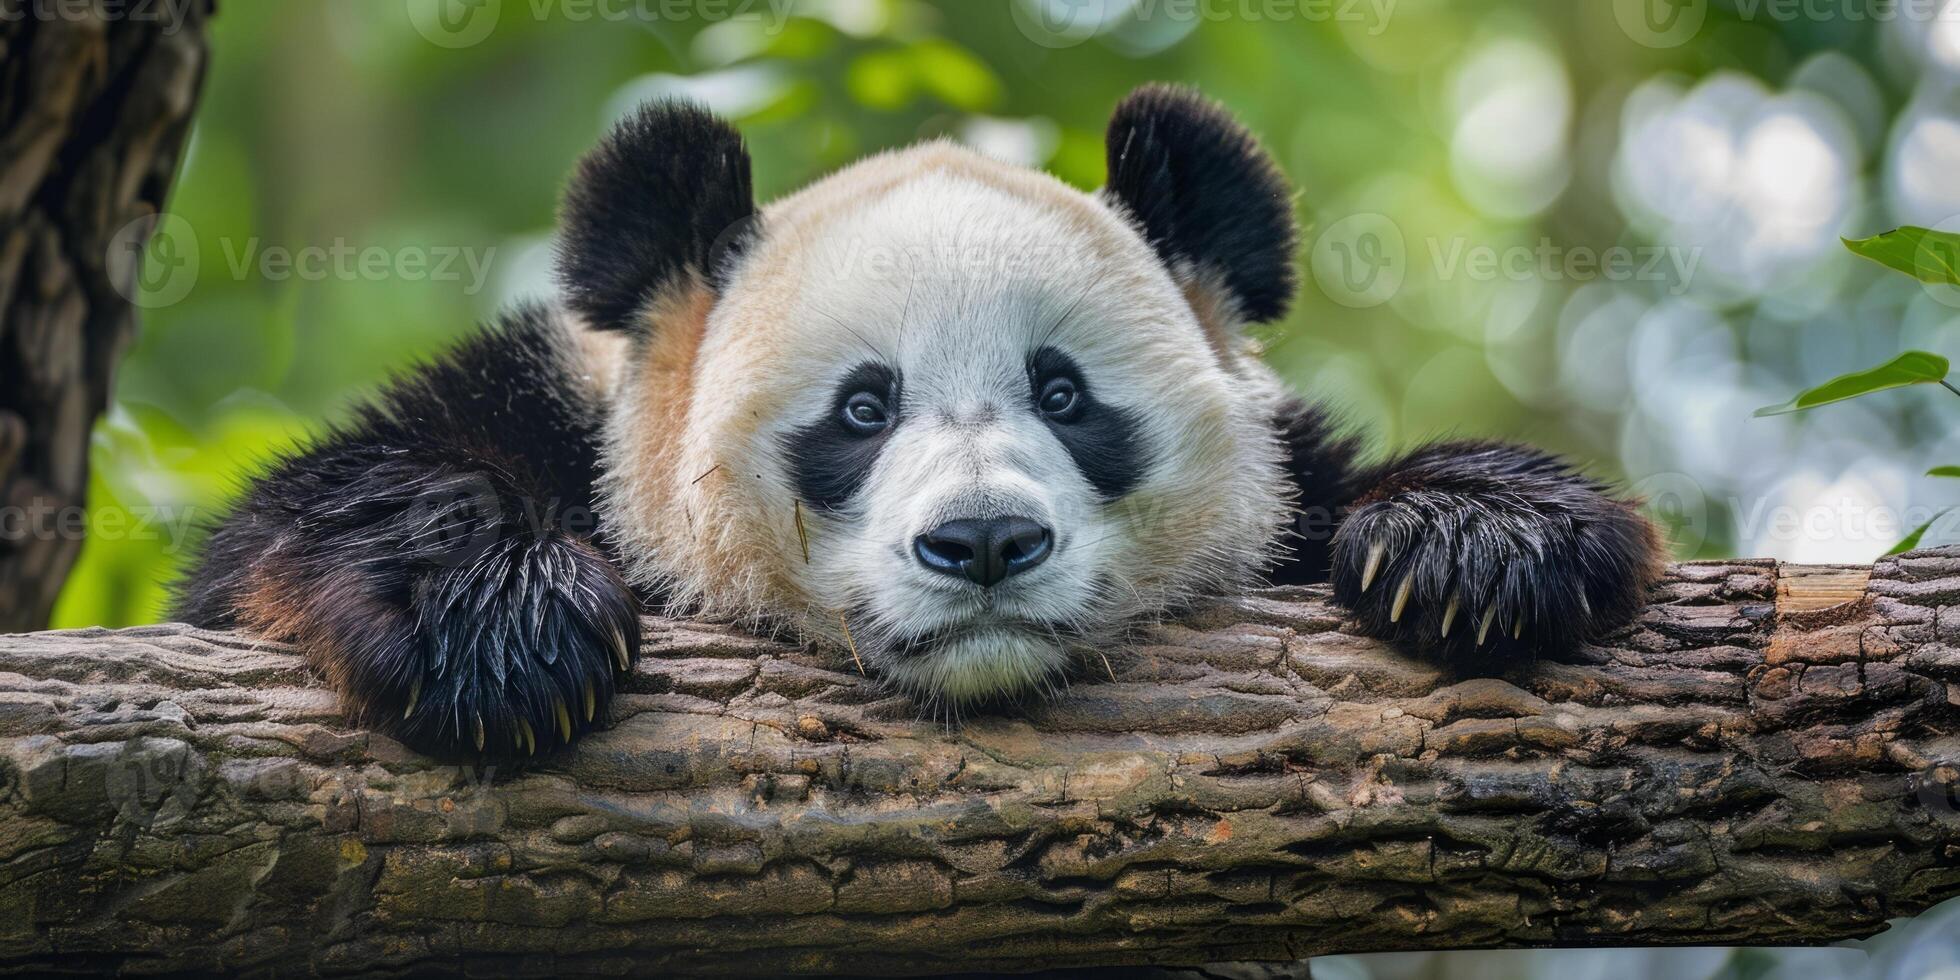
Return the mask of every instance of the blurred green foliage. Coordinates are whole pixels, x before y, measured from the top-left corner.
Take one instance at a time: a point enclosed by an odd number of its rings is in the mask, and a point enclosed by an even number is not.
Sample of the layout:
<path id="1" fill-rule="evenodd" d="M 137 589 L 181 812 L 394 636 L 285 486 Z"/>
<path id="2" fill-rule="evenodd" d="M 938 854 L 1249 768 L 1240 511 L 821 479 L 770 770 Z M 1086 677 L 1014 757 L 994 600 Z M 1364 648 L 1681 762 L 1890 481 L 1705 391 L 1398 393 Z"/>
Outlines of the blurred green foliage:
<path id="1" fill-rule="evenodd" d="M 1758 0 L 1687 0 L 1704 19 L 1685 43 L 1643 41 L 1623 17 L 1644 0 L 1210 0 L 1193 19 L 1184 0 L 687 0 L 477 0 L 499 16 L 481 36 L 431 36 L 446 0 L 227 0 L 215 22 L 212 71 L 171 211 L 190 231 L 166 243 L 198 259 L 188 294 L 148 310 L 96 439 L 89 539 L 56 613 L 57 627 L 155 621 L 195 535 L 279 449 L 338 418 L 374 383 L 443 347 L 511 299 L 549 290 L 549 241 L 558 191 L 572 163 L 628 104 L 652 94 L 690 93 L 738 120 L 751 144 L 759 196 L 773 198 L 867 153 L 937 136 L 999 142 L 1081 188 L 1103 181 L 1103 123 L 1119 97 L 1146 80 L 1197 84 L 1256 130 L 1295 184 L 1303 229 L 1301 297 L 1284 323 L 1259 329 L 1272 363 L 1295 385 L 1335 404 L 1387 446 L 1451 432 L 1521 438 L 1589 461 L 1601 476 L 1642 478 L 1688 461 L 1820 453 L 1800 414 L 1723 431 L 1723 419 L 1854 365 L 1878 363 L 1928 336 L 1960 337 L 1944 310 L 1908 337 L 1899 310 L 1923 298 L 1838 249 L 1835 235 L 1944 218 L 1886 211 L 1871 202 L 1891 123 L 1917 100 L 1940 109 L 1952 90 L 1926 86 L 1891 26 L 1865 16 L 1775 19 Z M 1805 118 L 1859 131 L 1863 147 L 1830 189 L 1853 204 L 1823 234 L 1836 254 L 1740 292 L 1719 281 L 1674 306 L 1706 317 L 1705 337 L 1656 331 L 1658 356 L 1622 335 L 1595 354 L 1585 319 L 1647 289 L 1614 329 L 1677 297 L 1667 282 L 1592 291 L 1549 268 L 1524 279 L 1462 274 L 1451 257 L 1465 244 L 1502 255 L 1653 245 L 1625 208 L 1624 109 L 1648 82 L 1688 88 L 1719 78 L 1765 97 L 1793 88 L 1824 54 L 1842 106 Z M 1383 976 L 1442 976 L 1444 963 L 1483 964 L 1474 975 L 1625 975 L 1746 977 L 1796 975 L 1770 954 L 1655 950 L 1629 961 L 1607 951 L 1463 955 L 1380 966 Z M 1317 243 L 1346 219 L 1384 215 L 1407 246 L 1407 274 L 1383 301 L 1360 302 L 1313 259 Z M 1682 556 L 1722 554 L 1748 538 L 1734 507 L 1693 505 L 1728 488 L 1702 469 L 1657 487 L 1657 511 L 1687 499 L 1675 546 Z M 1695 356 L 1731 385 L 1673 423 L 1634 402 L 1681 403 L 1632 371 L 1642 360 Z M 1832 410 L 1842 453 L 1864 453 L 1879 434 L 1909 446 L 1951 426 L 1931 413 L 1878 416 L 1868 400 Z M 1030 22 L 1057 10 L 1108 16 L 1097 30 L 1052 36 Z M 460 254 L 487 262 L 488 281 L 400 260 Z M 1556 140 L 1553 169 L 1504 171 L 1548 132 Z M 1674 456 L 1627 450 L 1644 439 L 1703 446 Z M 1867 462 L 1850 456 L 1817 471 L 1820 486 Z M 1334 975 L 1373 976 L 1357 959 L 1316 965 Z M 1587 398 L 1598 377 L 1636 389 Z M 1703 258 L 1699 240 L 1674 241 L 1674 257 Z M 372 252 L 384 260 L 369 268 L 334 256 Z M 1679 158 L 1686 149 L 1662 145 L 1648 161 Z"/>
<path id="2" fill-rule="evenodd" d="M 460 335 L 511 297 L 548 289 L 548 239 L 563 175 L 627 102 L 652 93 L 691 91 L 738 118 L 753 148 L 759 196 L 774 197 L 868 152 L 992 124 L 1010 125 L 1042 166 L 1085 189 L 1103 180 L 1102 127 L 1113 104 L 1134 85 L 1155 79 L 1193 83 L 1228 105 L 1258 131 L 1296 184 L 1308 243 L 1325 216 L 1392 210 L 1410 244 L 1438 238 L 1528 248 L 1550 233 L 1564 241 L 1613 246 L 1624 234 L 1601 189 L 1576 184 L 1553 206 L 1497 215 L 1468 202 L 1452 169 L 1453 73 L 1465 53 L 1509 37 L 1555 53 L 1575 107 L 1661 70 L 1695 76 L 1727 67 L 1773 78 L 1810 51 L 1862 43 L 1864 25 L 1744 22 L 1715 11 L 1695 42 L 1668 50 L 1629 43 L 1609 4 L 1550 0 L 1399 0 L 1388 23 L 1373 17 L 1258 17 L 1259 5 L 1216 3 L 1198 20 L 1132 15 L 1082 43 L 1036 43 L 1026 25 L 1039 3 L 900 0 L 800 0 L 781 21 L 767 3 L 761 19 L 645 16 L 676 8 L 656 3 L 502 0 L 500 21 L 478 42 L 454 47 L 431 40 L 414 19 L 423 0 L 227 2 L 215 22 L 214 59 L 193 141 L 170 209 L 193 229 L 199 276 L 184 300 L 149 310 L 95 445 L 94 513 L 150 526 L 150 533 L 93 533 L 56 615 L 58 626 L 141 623 L 159 617 L 173 570 L 186 558 L 185 520 L 210 517 L 280 447 L 339 416 L 364 389 Z M 1449 431 L 1502 433 L 1614 465 L 1613 419 L 1531 408 L 1493 374 L 1491 350 L 1516 298 L 1483 282 L 1414 278 L 1391 303 L 1360 309 L 1331 300 L 1309 273 L 1290 319 L 1264 332 L 1273 362 L 1295 383 L 1333 400 L 1391 444 Z M 277 275 L 266 254 L 340 247 L 388 252 L 448 249 L 489 257 L 489 283 L 404 274 Z M 1551 373 L 1551 355 L 1536 343 L 1506 348 L 1501 357 L 1523 375 Z M 1079 0 L 1120 14 L 1131 0 Z M 1723 548 L 1720 529 L 1698 548 Z M 1540 320 L 1558 309 L 1533 300 Z"/>

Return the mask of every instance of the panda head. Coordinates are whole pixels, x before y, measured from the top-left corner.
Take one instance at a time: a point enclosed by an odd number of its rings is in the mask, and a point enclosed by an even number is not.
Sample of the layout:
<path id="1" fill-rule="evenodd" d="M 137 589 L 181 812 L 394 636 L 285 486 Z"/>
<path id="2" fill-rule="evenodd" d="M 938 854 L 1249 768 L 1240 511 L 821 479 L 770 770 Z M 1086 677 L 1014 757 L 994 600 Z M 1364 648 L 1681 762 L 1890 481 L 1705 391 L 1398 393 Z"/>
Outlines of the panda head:
<path id="1" fill-rule="evenodd" d="M 701 613 L 755 625 L 788 625 L 850 647 L 870 671 L 929 703 L 952 708 L 1041 691 L 1130 625 L 1202 594 L 1251 585 L 1272 556 L 1290 504 L 1271 419 L 1278 387 L 1243 347 L 1240 326 L 1281 316 L 1292 294 L 1293 217 L 1283 180 L 1247 132 L 1217 107 L 1184 90 L 1153 85 L 1124 100 L 1108 128 L 1109 183 L 1094 194 L 940 141 L 866 159 L 762 210 L 752 202 L 748 152 L 731 126 L 693 106 L 654 103 L 622 123 L 579 167 L 564 204 L 558 273 L 569 307 L 592 328 L 625 336 L 627 353 L 614 368 L 602 506 L 608 535 L 636 578 Z"/>

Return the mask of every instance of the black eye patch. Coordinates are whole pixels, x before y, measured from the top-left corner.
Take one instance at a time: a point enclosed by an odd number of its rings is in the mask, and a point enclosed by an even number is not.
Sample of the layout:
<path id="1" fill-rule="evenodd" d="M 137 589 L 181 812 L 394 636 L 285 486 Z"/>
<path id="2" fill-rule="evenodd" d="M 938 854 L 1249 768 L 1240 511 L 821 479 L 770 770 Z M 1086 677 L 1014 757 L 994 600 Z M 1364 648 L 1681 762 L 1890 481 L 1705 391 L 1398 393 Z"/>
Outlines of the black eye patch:
<path id="1" fill-rule="evenodd" d="M 868 361 L 855 367 L 839 382 L 816 420 L 783 436 L 783 445 L 800 497 L 813 508 L 834 511 L 847 503 L 861 488 L 899 418 L 900 378 L 889 366 Z M 865 392 L 875 396 L 889 414 L 885 425 L 873 433 L 848 423 L 847 408 L 854 408 L 853 398 Z"/>
<path id="2" fill-rule="evenodd" d="M 1027 361 L 1031 403 L 1092 486 L 1108 501 L 1129 493 L 1143 477 L 1146 464 L 1143 454 L 1140 416 L 1133 411 L 1098 400 L 1078 365 L 1069 356 L 1051 347 L 1043 347 L 1030 354 Z M 1073 387 L 1073 401 L 1063 413 L 1044 411 L 1042 402 L 1060 387 Z M 1059 379 L 1070 383 L 1065 386 L 1054 385 Z"/>

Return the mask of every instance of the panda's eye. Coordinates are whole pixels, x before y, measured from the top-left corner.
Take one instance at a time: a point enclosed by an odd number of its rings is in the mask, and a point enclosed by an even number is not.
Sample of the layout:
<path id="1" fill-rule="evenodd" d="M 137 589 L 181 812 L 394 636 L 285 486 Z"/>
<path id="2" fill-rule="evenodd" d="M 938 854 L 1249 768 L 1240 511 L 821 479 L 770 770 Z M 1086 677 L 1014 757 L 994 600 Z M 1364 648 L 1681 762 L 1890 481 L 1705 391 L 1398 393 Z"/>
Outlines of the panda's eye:
<path id="1" fill-rule="evenodd" d="M 841 413 L 841 419 L 846 428 L 857 434 L 866 436 L 873 435 L 885 429 L 889 424 L 889 414 L 884 401 L 879 395 L 869 391 L 860 391 L 851 395 L 844 403 Z"/>
<path id="2" fill-rule="evenodd" d="M 1069 378 L 1064 376 L 1051 379 L 1044 384 L 1038 398 L 1038 404 L 1043 413 L 1059 421 L 1070 421 L 1077 413 L 1081 401 L 1075 382 Z"/>

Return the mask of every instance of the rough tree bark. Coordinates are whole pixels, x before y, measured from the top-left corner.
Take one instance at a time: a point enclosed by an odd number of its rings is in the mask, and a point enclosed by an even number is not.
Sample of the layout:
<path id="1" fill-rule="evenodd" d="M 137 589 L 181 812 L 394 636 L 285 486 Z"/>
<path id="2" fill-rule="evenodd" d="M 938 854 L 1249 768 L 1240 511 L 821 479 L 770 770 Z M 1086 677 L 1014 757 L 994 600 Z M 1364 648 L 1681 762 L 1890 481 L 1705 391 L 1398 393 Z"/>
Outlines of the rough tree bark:
<path id="1" fill-rule="evenodd" d="M 214 0 L 59 0 L 0 0 L 0 516 L 0 632 L 43 628 L 82 541 L 74 521 L 87 493 L 89 441 L 94 424 L 106 407 L 114 368 L 135 332 L 128 257 L 113 254 L 142 247 L 170 186 L 206 68 L 205 24 Z"/>
<path id="2" fill-rule="evenodd" d="M 848 653 L 793 648 L 697 624 L 649 619 L 650 652 L 617 704 L 615 727 L 522 771 L 490 774 L 433 762 L 343 723 L 294 650 L 174 626 L 0 637 L 0 968 L 94 967 L 132 970 L 906 972 L 1296 958 L 1330 952 L 1536 945 L 1811 943 L 1865 935 L 1960 892 L 1960 550 L 1889 559 L 1868 570 L 1722 561 L 1675 567 L 1636 625 L 1565 663 L 1539 663 L 1498 679 L 1455 679 L 1350 633 L 1319 590 L 1272 591 L 1217 603 L 1110 652 L 1061 699 L 1020 717 L 981 717 L 949 732 L 855 673 Z"/>

